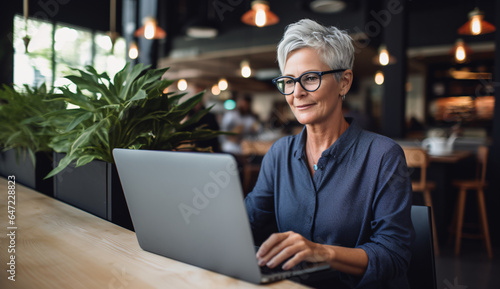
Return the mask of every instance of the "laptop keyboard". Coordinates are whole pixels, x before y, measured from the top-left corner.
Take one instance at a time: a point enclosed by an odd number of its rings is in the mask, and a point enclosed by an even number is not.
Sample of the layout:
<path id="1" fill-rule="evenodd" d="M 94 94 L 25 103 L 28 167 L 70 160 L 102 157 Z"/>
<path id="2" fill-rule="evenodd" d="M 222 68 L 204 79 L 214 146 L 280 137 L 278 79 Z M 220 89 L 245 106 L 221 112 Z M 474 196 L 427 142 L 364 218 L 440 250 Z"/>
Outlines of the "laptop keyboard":
<path id="1" fill-rule="evenodd" d="M 266 275 L 280 273 L 287 272 L 302 271 L 309 268 L 317 267 L 318 265 L 317 263 L 307 262 L 303 261 L 298 264 L 292 268 L 288 270 L 283 270 L 282 267 L 283 263 L 278 266 L 274 268 L 270 268 L 266 266 L 264 266 L 260 267 L 261 273 Z"/>
<path id="2" fill-rule="evenodd" d="M 270 268 L 268 266 L 264 266 L 260 267 L 261 274 L 268 275 L 278 273 L 284 272 L 286 270 L 283 270 L 281 266 L 278 266 L 274 268 Z"/>
<path id="3" fill-rule="evenodd" d="M 284 262 L 274 268 L 270 268 L 266 266 L 264 266 L 260 267 L 261 273 L 262 275 L 273 276 L 284 275 L 285 278 L 291 277 L 291 276 L 295 275 L 294 273 L 305 271 L 309 271 L 308 270 L 316 267 L 329 268 L 328 264 L 324 263 L 318 264 L 319 263 L 307 262 L 305 261 L 301 262 L 292 268 L 288 270 L 283 270 L 282 267 L 284 263 L 289 260 L 285 260 Z M 255 245 L 255 250 L 257 251 L 259 247 Z M 278 279 L 276 278 L 271 278 L 274 279 Z"/>

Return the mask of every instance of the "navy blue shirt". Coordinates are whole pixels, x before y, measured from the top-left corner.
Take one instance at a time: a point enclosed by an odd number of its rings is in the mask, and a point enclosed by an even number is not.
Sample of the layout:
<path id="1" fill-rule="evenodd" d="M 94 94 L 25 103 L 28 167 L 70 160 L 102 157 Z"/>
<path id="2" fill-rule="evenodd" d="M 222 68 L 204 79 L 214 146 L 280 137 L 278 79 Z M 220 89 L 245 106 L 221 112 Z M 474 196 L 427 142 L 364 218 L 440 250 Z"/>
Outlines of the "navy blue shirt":
<path id="1" fill-rule="evenodd" d="M 299 135 L 281 138 L 272 146 L 264 158 L 256 185 L 245 201 L 254 236 L 258 242 L 265 240 L 271 232 L 293 231 L 314 242 L 353 248 L 361 248 L 366 251 L 369 259 L 367 270 L 362 277 L 352 276 L 340 272 L 338 277 L 354 288 L 409 288 L 406 273 L 411 256 L 410 248 L 414 238 L 414 232 L 411 220 L 411 183 L 403 151 L 399 145 L 389 138 L 363 130 L 353 120 L 347 119 L 351 123 L 348 128 L 332 146 L 323 152 L 318 162 L 318 169 L 312 178 L 308 169 L 305 148 L 307 131 L 305 127 Z"/>

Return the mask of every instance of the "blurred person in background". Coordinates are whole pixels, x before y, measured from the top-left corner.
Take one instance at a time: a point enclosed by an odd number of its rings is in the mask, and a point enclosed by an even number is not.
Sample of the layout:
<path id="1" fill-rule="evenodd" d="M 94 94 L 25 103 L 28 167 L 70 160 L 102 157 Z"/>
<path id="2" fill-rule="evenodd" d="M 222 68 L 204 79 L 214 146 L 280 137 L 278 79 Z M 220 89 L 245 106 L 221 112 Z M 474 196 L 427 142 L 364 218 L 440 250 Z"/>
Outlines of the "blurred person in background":
<path id="1" fill-rule="evenodd" d="M 261 125 L 257 117 L 251 112 L 251 100 L 250 96 L 246 95 L 237 97 L 236 102 L 236 107 L 234 110 L 230 110 L 225 113 L 221 121 L 221 130 L 235 133 L 235 135 L 224 135 L 220 137 L 222 150 L 224 152 L 239 155 L 242 153 L 241 146 L 241 141 L 244 139 L 253 137 L 257 135 L 261 128 Z"/>
<path id="2" fill-rule="evenodd" d="M 192 131 L 196 128 L 201 126 L 206 129 L 209 129 L 215 131 L 219 131 L 220 127 L 215 114 L 210 111 L 202 117 L 197 123 L 190 125 L 183 129 L 186 131 Z M 220 143 L 218 137 L 214 137 L 214 138 L 206 140 L 199 140 L 194 142 L 195 147 L 200 148 L 208 148 L 210 147 L 213 152 L 221 152 L 221 148 Z M 187 116 L 188 118 L 194 115 L 201 110 L 206 109 L 205 98 L 198 102 L 194 108 L 189 112 Z M 204 90 L 200 87 L 196 86 L 195 94 Z"/>

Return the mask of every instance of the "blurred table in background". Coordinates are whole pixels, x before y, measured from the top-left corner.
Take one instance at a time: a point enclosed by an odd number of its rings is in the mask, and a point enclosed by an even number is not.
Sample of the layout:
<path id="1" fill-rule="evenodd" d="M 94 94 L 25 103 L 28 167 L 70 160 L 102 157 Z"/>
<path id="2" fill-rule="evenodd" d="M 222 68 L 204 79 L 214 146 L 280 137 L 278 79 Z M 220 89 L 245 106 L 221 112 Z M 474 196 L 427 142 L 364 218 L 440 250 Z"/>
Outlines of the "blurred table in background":
<path id="1" fill-rule="evenodd" d="M 469 178 L 473 174 L 475 167 L 475 155 L 478 146 L 487 142 L 483 139 L 457 139 L 454 145 L 454 149 L 451 154 L 441 155 L 429 155 L 430 162 L 427 173 L 427 178 L 436 184 L 435 190 L 431 192 L 437 229 L 438 239 L 442 245 L 448 238 L 448 226 L 450 225 L 457 195 L 456 189 L 451 184 L 452 179 Z M 422 142 L 417 140 L 395 140 L 403 147 L 422 147 Z M 412 174 L 410 177 L 414 177 Z"/>

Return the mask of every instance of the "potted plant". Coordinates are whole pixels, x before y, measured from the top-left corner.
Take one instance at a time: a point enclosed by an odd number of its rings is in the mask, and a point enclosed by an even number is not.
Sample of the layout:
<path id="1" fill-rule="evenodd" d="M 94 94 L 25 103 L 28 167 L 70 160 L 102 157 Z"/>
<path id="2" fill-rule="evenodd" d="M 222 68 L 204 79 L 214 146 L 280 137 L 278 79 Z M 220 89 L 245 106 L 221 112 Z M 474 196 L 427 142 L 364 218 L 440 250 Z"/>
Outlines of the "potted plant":
<path id="1" fill-rule="evenodd" d="M 188 145 L 195 140 L 217 137 L 221 133 L 200 127 L 192 131 L 183 130 L 195 123 L 208 112 L 209 108 L 200 111 L 186 120 L 187 115 L 196 104 L 202 100 L 202 93 L 197 94 L 180 103 L 180 99 L 186 94 L 163 93 L 174 81 L 161 79 L 167 69 L 151 69 L 141 64 L 132 67 L 128 64 L 112 79 L 105 73 L 99 73 L 90 65 L 83 70 L 76 70 L 80 75 L 66 76 L 75 86 L 61 87 L 62 97 L 53 100 L 63 100 L 79 108 L 47 114 L 47 122 L 58 126 L 58 135 L 52 139 L 51 146 L 57 153 L 55 159 L 57 166 L 47 177 L 55 177 L 54 184 L 56 197 L 130 229 L 131 222 L 113 161 L 112 150 L 118 148 L 167 150 L 193 148 Z"/>
<path id="2" fill-rule="evenodd" d="M 0 174 L 4 176 L 15 175 L 18 182 L 48 195 L 53 195 L 52 182 L 43 178 L 52 168 L 52 150 L 48 145 L 55 129 L 43 121 L 45 114 L 65 108 L 65 103 L 61 101 L 46 101 L 55 97 L 53 92 L 47 90 L 44 83 L 38 87 L 31 88 L 25 84 L 24 91 L 20 92 L 10 86 L 4 85 L 0 90 L 0 147 L 3 151 L 0 155 Z"/>

